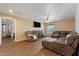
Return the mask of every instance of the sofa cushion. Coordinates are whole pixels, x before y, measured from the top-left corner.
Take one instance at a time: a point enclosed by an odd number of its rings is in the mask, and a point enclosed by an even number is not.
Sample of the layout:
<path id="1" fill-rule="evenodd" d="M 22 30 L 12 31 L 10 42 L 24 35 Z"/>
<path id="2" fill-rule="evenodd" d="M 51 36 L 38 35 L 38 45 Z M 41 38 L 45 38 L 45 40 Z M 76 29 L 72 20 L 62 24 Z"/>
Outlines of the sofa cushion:
<path id="1" fill-rule="evenodd" d="M 51 37 L 55 38 L 59 38 L 60 36 L 61 35 L 57 32 L 53 32 L 51 35 Z"/>
<path id="2" fill-rule="evenodd" d="M 67 37 L 65 36 L 71 32 L 72 31 L 54 31 L 51 35 L 51 37 L 55 38 L 59 38 L 59 37 L 63 36 Z"/>

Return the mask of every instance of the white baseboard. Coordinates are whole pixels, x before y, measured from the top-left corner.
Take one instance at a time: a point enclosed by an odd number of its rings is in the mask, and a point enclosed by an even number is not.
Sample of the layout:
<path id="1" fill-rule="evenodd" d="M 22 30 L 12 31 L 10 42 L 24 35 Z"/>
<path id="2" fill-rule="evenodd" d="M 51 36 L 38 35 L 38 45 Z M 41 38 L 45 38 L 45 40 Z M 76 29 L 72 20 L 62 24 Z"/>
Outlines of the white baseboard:
<path id="1" fill-rule="evenodd" d="M 20 40 L 15 40 L 15 42 L 19 42 L 24 41 L 27 39 L 24 39 Z"/>

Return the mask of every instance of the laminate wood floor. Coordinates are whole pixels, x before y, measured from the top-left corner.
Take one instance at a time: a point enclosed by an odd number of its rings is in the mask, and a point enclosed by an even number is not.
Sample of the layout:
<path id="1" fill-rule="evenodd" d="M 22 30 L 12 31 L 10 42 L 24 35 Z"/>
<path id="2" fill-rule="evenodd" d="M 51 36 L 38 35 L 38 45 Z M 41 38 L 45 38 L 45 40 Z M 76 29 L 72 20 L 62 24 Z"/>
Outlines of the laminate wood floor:
<path id="1" fill-rule="evenodd" d="M 21 42 L 15 43 L 13 39 L 7 38 L 5 38 L 1 41 L 3 41 L 2 45 L 0 47 L 0 55 L 5 56 L 60 56 L 54 52 L 49 50 L 42 47 L 42 42 L 43 38 L 41 38 L 36 41 L 32 42 L 26 41 L 26 40 Z"/>

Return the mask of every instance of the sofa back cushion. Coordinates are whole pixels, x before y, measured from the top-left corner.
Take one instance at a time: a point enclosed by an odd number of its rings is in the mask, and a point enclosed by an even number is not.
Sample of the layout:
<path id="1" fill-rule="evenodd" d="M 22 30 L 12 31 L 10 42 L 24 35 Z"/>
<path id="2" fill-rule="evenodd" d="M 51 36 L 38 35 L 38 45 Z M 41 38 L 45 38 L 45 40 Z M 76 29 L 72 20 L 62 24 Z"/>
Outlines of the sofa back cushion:
<path id="1" fill-rule="evenodd" d="M 63 36 L 67 37 L 65 36 L 71 32 L 72 31 L 54 31 L 51 35 L 51 37 L 58 38 L 62 36 Z"/>
<path id="2" fill-rule="evenodd" d="M 51 37 L 55 38 L 59 38 L 60 36 L 60 35 L 58 31 L 54 31 L 51 35 Z"/>

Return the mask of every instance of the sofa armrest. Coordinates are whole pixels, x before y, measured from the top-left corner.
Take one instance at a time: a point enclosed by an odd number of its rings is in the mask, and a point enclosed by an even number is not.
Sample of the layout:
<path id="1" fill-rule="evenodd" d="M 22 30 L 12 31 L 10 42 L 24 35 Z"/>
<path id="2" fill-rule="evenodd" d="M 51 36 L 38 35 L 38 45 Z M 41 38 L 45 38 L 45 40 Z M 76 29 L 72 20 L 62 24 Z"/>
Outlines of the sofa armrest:
<path id="1" fill-rule="evenodd" d="M 53 43 L 53 45 L 55 45 L 58 52 L 59 49 L 60 54 L 65 55 L 72 55 L 75 51 L 76 50 L 69 45 L 58 43 Z"/>

